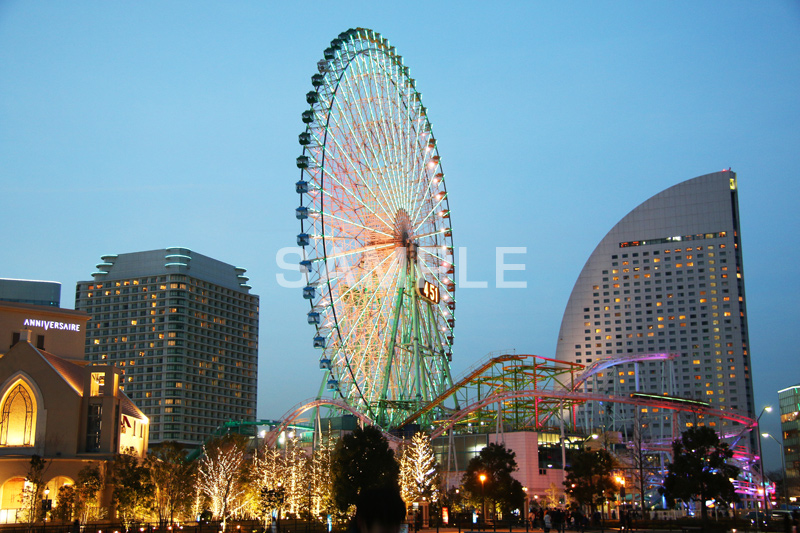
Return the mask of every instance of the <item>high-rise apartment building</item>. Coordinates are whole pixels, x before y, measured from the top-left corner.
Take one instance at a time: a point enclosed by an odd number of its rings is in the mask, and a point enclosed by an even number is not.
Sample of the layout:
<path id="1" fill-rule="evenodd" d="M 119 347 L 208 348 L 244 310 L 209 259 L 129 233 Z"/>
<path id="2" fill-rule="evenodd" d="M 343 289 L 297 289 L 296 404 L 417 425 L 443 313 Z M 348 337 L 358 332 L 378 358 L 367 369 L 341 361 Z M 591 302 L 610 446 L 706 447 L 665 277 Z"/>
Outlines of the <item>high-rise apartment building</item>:
<path id="1" fill-rule="evenodd" d="M 75 308 L 91 315 L 86 331 L 86 357 L 90 363 L 117 366 L 123 370 L 124 390 L 150 419 L 150 444 L 173 440 L 188 444 L 202 443 L 219 425 L 229 420 L 255 421 L 256 397 L 259 299 L 251 293 L 244 270 L 181 247 L 104 256 L 91 280 L 77 283 Z"/>
<path id="2" fill-rule="evenodd" d="M 786 486 L 789 497 L 800 497 L 800 384 L 779 391 L 779 400 L 781 420 L 781 425 L 784 460 L 786 471 Z"/>
<path id="3" fill-rule="evenodd" d="M 635 391 L 668 394 L 705 401 L 718 410 L 733 410 L 753 418 L 754 412 L 736 174 L 728 170 L 694 178 L 667 189 L 639 205 L 610 230 L 587 260 L 571 293 L 560 328 L 556 358 L 583 364 L 635 354 L 667 353 L 678 354 L 670 363 L 653 361 L 616 365 L 585 385 L 588 392 L 628 395 Z M 666 413 L 636 412 L 634 406 L 596 402 L 587 404 L 577 423 L 619 431 L 631 430 L 634 424 L 646 428 L 650 435 L 667 439 L 690 424 L 709 425 L 723 431 L 729 420 L 681 419 L 679 428 Z"/>

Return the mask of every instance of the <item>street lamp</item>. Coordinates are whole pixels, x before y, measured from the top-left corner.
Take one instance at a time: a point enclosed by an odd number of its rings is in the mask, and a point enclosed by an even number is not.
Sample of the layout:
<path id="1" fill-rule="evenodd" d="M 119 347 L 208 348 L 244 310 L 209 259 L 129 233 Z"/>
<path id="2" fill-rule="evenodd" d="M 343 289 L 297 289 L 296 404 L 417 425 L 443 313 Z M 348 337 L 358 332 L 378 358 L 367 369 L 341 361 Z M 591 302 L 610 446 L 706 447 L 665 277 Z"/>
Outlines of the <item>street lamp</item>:
<path id="1" fill-rule="evenodd" d="M 787 476 L 785 459 L 784 450 L 782 443 L 778 441 L 775 437 L 770 434 L 765 432 L 766 433 L 761 433 L 761 436 L 770 438 L 777 443 L 780 447 L 783 472 L 783 481 L 784 503 L 787 509 L 789 509 L 789 503 L 787 483 Z"/>
<path id="2" fill-rule="evenodd" d="M 618 494 L 618 509 L 617 513 L 620 520 L 622 519 L 621 511 L 622 509 L 623 500 L 625 497 L 625 477 L 618 475 L 614 477 L 616 482 L 620 487 L 620 491 Z"/>
<path id="3" fill-rule="evenodd" d="M 761 485 L 763 489 L 764 517 L 768 509 L 767 494 L 766 487 L 764 483 L 765 476 L 763 464 L 763 456 L 761 447 L 760 424 L 760 419 L 765 412 L 772 412 L 772 406 L 765 406 L 757 418 L 757 426 L 758 436 L 757 440 L 759 459 L 761 474 Z M 759 520 L 757 518 L 756 523 L 758 524 Z"/>
<path id="4" fill-rule="evenodd" d="M 44 527 L 46 530 L 47 513 L 51 507 L 51 503 L 49 499 L 49 495 L 50 491 L 49 487 L 46 487 L 44 491 L 44 499 L 42 503 L 43 508 L 44 522 Z"/>
<path id="5" fill-rule="evenodd" d="M 482 522 L 485 522 L 486 517 L 485 500 L 484 484 L 487 476 L 483 473 L 479 474 L 479 479 L 481 483 L 482 506 Z"/>

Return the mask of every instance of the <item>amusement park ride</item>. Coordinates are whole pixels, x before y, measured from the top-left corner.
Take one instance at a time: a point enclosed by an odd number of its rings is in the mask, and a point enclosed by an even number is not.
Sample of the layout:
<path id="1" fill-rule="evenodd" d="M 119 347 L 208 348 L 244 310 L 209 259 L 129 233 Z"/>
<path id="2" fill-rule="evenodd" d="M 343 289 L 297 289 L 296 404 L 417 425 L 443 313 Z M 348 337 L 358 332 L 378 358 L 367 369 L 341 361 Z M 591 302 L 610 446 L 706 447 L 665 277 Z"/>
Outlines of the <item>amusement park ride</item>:
<path id="1" fill-rule="evenodd" d="M 590 392 L 590 378 L 621 363 L 660 362 L 667 365 L 676 354 L 631 354 L 596 362 L 591 367 L 533 355 L 509 353 L 491 354 L 454 381 L 450 373 L 454 339 L 456 292 L 451 210 L 442 161 L 426 108 L 404 61 L 387 39 L 372 30 L 359 28 L 340 33 L 324 51 L 306 97 L 309 107 L 301 114 L 305 129 L 298 137 L 303 152 L 296 160 L 301 175 L 295 186 L 301 200 L 295 214 L 301 225 L 296 243 L 304 249 L 301 267 L 307 281 L 302 294 L 309 304 L 307 316 L 323 376 L 318 396 L 289 410 L 264 439 L 273 444 L 289 425 L 301 423 L 319 430 L 320 409 L 329 417 L 350 413 L 363 424 L 377 425 L 393 442 L 422 427 L 434 437 L 455 433 L 528 431 L 577 434 L 594 432 L 594 428 L 581 427 L 578 412 L 585 402 L 626 403 L 671 420 L 672 429 L 666 440 L 649 444 L 665 452 L 689 419 L 704 422 L 726 420 L 730 438 L 754 428 L 756 422 L 733 411 L 715 410 L 705 403 L 661 394 L 608 395 Z"/>
<path id="2" fill-rule="evenodd" d="M 425 105 L 404 61 L 387 39 L 372 30 L 359 28 L 340 33 L 324 51 L 306 98 L 310 107 L 301 114 L 306 129 L 298 136 L 303 153 L 296 159 L 301 176 L 295 187 L 301 201 L 295 212 L 301 227 L 296 243 L 304 248 L 301 266 L 307 280 L 302 294 L 309 304 L 306 320 L 314 329 L 312 345 L 320 351 L 319 366 L 324 373 L 318 397 L 291 410 L 283 420 L 287 425 L 296 421 L 306 410 L 328 406 L 334 411 L 346 411 L 391 433 L 411 425 L 431 429 L 435 435 L 492 420 L 491 426 L 540 431 L 561 420 L 573 431 L 577 425 L 576 408 L 588 401 L 621 402 L 734 422 L 731 426 L 750 427 L 754 421 L 730 411 L 716 411 L 703 402 L 643 395 L 620 397 L 588 393 L 586 385 L 591 377 L 620 363 L 669 361 L 675 354 L 628 355 L 595 362 L 591 367 L 532 355 L 492 354 L 454 382 L 449 372 L 454 340 L 456 289 L 450 204 L 441 157 Z"/>

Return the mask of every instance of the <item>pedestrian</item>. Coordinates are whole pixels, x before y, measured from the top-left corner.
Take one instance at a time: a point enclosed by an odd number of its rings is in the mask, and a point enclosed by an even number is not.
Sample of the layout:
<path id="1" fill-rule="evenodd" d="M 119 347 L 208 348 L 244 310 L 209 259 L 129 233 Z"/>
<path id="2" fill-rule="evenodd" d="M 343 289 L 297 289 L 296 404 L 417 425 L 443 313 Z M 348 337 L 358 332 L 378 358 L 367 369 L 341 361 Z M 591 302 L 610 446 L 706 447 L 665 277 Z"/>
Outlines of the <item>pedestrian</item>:
<path id="1" fill-rule="evenodd" d="M 546 511 L 543 518 L 543 529 L 544 533 L 549 533 L 553 523 L 552 520 L 551 511 Z"/>
<path id="2" fill-rule="evenodd" d="M 583 515 L 580 510 L 576 510 L 573 512 L 575 528 L 578 532 L 583 533 L 585 529 L 585 519 Z"/>
<path id="3" fill-rule="evenodd" d="M 355 516 L 348 527 L 348 533 L 399 533 L 402 524 L 406 516 L 406 507 L 403 501 L 398 488 L 394 487 L 376 489 L 362 489 L 357 499 Z"/>

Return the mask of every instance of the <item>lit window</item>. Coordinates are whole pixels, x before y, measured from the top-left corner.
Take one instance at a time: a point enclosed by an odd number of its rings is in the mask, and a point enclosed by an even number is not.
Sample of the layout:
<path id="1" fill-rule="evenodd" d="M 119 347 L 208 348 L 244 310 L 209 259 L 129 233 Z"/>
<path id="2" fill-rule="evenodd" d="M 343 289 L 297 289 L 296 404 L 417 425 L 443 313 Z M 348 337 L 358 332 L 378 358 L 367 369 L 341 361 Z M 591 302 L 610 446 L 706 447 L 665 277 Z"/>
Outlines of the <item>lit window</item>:
<path id="1" fill-rule="evenodd" d="M 0 446 L 33 446 L 35 437 L 36 417 L 37 410 L 34 396 L 30 389 L 23 380 L 19 380 L 9 388 L 2 403 L 2 421 L 0 425 Z"/>

